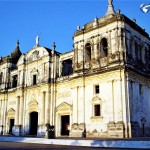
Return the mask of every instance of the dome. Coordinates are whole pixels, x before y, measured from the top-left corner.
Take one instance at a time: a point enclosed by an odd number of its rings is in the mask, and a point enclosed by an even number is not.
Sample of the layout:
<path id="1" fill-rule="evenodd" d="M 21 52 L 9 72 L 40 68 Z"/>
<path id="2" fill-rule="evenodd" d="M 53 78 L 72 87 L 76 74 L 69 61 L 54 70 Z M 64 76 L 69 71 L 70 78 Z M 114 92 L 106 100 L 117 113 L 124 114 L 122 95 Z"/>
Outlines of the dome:
<path id="1" fill-rule="evenodd" d="M 22 54 L 19 47 L 19 41 L 17 41 L 16 46 L 16 47 L 12 53 L 11 52 L 12 63 L 16 64 L 18 60 Z"/>

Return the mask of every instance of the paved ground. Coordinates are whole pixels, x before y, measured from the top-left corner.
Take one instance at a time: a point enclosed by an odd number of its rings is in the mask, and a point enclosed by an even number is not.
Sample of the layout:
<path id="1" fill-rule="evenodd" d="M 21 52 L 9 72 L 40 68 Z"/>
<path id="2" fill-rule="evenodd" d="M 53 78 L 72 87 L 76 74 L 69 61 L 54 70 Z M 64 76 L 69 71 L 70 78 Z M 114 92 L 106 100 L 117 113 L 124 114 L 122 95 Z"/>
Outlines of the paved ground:
<path id="1" fill-rule="evenodd" d="M 41 144 L 26 143 L 22 143 L 8 142 L 0 142 L 0 150 L 130 150 L 128 149 L 119 149 L 103 148 L 97 148 L 85 147 L 69 146 L 61 146 L 57 145 Z"/>
<path id="2" fill-rule="evenodd" d="M 125 139 L 93 139 L 83 138 L 62 138 L 48 139 L 44 138 L 28 137 L 23 137 L 5 136 L 0 136 L 0 150 L 30 150 L 34 149 L 39 150 L 58 149 L 64 149 L 62 150 L 69 149 L 73 150 L 78 149 L 96 150 L 99 149 L 127 149 L 125 150 L 132 149 L 148 149 L 150 150 L 150 138 L 145 138 Z"/>

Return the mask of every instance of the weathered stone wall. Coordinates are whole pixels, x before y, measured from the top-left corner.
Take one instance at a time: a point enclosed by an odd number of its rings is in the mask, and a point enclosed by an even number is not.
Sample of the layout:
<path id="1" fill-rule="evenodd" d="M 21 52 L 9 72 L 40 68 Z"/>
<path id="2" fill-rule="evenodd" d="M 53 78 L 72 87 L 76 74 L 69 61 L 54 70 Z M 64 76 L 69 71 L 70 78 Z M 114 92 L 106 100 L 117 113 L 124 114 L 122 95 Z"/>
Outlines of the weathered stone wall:
<path id="1" fill-rule="evenodd" d="M 123 90 L 124 89 L 122 81 L 120 79 L 120 71 L 113 71 L 115 72 L 111 72 L 99 75 L 94 75 L 87 77 L 83 77 L 76 79 L 68 81 L 68 80 L 65 81 L 57 84 L 57 89 L 56 108 L 64 102 L 72 106 L 71 112 L 70 114 L 70 110 L 66 111 L 65 107 L 61 114 L 62 115 L 69 114 L 71 122 L 70 123 L 70 136 L 75 137 L 79 137 L 83 136 L 84 131 L 86 132 L 86 136 L 89 137 L 109 137 L 107 123 L 108 125 L 110 121 L 113 121 L 116 125 L 120 124 L 117 122 L 125 122 L 124 118 L 122 117 L 123 113 L 122 108 L 124 107 L 122 103 L 125 99 L 121 96 L 123 92 L 120 88 L 121 85 Z M 101 106 L 101 115 L 99 116 L 94 116 L 94 104 L 100 104 Z M 113 134 L 119 137 L 124 137 L 124 128 L 120 131 L 117 126 Z M 95 91 L 95 85 L 99 85 L 100 87 L 100 93 L 96 94 Z M 56 124 L 56 132 L 59 131 L 61 121 L 58 121 L 58 124 Z M 122 71 L 122 73 L 121 78 L 124 79 L 124 75 Z M 118 130 L 119 131 L 121 132 L 117 135 Z M 59 116 L 57 119 L 61 120 L 60 119 Z M 60 136 L 60 133 L 58 133 L 58 136 Z M 86 124 L 83 126 L 81 125 Z"/>
<path id="2" fill-rule="evenodd" d="M 150 86 L 150 81 L 146 79 L 146 78 L 136 74 L 136 77 L 135 74 L 132 72 L 130 72 L 130 77 L 129 75 L 130 80 L 128 81 L 129 83 L 129 94 L 130 110 L 131 122 L 132 134 L 133 138 L 135 136 L 150 136 L 150 125 L 149 127 L 150 121 L 149 123 L 150 117 L 149 115 L 150 111 L 150 106 L 149 102 L 150 98 L 149 94 L 150 92 L 149 84 Z"/>

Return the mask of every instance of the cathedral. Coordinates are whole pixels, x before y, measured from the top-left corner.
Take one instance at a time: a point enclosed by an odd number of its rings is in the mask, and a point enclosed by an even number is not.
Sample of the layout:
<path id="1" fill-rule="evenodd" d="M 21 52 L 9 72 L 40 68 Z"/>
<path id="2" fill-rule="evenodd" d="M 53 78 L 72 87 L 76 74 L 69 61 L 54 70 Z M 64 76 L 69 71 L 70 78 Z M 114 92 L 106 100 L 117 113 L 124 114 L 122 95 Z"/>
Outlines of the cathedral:
<path id="1" fill-rule="evenodd" d="M 105 15 L 101 18 L 96 18 L 92 21 L 86 24 L 81 29 L 79 26 L 73 36 L 74 45 L 73 50 L 63 53 L 57 52 L 55 42 L 51 48 L 49 48 L 39 45 L 39 36 L 36 37 L 36 44 L 25 54 L 21 53 L 18 40 L 16 46 L 10 55 L 0 58 L 0 135 L 28 136 L 45 137 L 49 136 L 49 138 L 56 137 L 77 137 L 118 138 L 122 138 L 143 137 L 150 136 L 150 36 L 137 24 L 135 19 L 131 20 L 119 11 L 115 12 L 112 0 L 108 0 L 108 7 Z"/>

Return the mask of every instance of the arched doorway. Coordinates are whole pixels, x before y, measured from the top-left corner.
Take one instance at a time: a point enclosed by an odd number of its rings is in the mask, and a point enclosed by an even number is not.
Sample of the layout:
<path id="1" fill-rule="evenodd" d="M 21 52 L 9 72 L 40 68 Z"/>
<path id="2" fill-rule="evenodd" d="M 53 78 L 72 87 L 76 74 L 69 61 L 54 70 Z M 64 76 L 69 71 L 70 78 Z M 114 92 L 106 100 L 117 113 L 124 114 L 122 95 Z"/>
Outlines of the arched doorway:
<path id="1" fill-rule="evenodd" d="M 8 113 L 7 111 L 7 115 L 8 119 L 7 117 L 8 121 L 8 128 L 7 126 L 8 130 L 7 132 L 8 134 L 12 134 L 13 129 L 12 131 L 14 125 L 15 119 L 15 110 L 11 108 L 12 109 L 9 109 Z"/>
<path id="2" fill-rule="evenodd" d="M 30 114 L 30 118 L 29 122 L 30 120 L 30 125 L 29 134 L 32 135 L 37 135 L 38 119 L 38 112 L 31 112 Z"/>
<path id="3" fill-rule="evenodd" d="M 56 112 L 56 118 L 58 118 L 56 121 L 56 129 L 55 127 L 56 134 L 55 132 L 56 136 L 69 136 L 71 131 L 71 128 L 70 127 L 72 123 L 72 115 L 71 117 L 72 109 L 72 105 L 69 104 L 65 102 L 61 103 L 58 107 L 57 105 Z"/>

